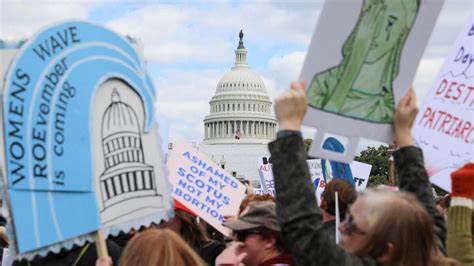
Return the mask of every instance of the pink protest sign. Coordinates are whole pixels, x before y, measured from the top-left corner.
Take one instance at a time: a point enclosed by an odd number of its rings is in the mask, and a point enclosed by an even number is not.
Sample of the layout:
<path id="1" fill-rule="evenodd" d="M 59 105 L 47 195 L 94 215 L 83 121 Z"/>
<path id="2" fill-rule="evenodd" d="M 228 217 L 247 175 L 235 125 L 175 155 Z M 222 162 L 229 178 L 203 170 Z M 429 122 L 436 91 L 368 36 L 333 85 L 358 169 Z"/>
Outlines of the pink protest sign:
<path id="1" fill-rule="evenodd" d="M 241 202 L 245 195 L 246 187 L 205 155 L 188 144 L 184 142 L 178 142 L 175 146 L 168 161 L 169 178 L 172 188 L 172 196 L 181 203 L 187 207 L 223 234 L 229 236 L 230 230 L 222 225 L 225 215 L 236 215 Z"/>
<path id="2" fill-rule="evenodd" d="M 413 128 L 414 137 L 418 145 L 424 152 L 425 163 L 431 182 L 450 192 L 451 190 L 450 173 L 467 163 L 473 161 L 474 137 L 472 133 L 474 126 L 474 55 L 474 16 L 471 16 L 462 30 L 457 40 L 440 71 L 431 90 L 425 98 Z"/>

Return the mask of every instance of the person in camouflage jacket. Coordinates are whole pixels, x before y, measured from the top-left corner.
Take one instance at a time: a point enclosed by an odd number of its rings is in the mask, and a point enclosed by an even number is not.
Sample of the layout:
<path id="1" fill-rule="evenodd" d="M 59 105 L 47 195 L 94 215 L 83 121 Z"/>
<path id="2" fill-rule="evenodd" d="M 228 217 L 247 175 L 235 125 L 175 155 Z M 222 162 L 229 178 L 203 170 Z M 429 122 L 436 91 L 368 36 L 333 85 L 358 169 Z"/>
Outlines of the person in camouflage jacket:
<path id="1" fill-rule="evenodd" d="M 377 265 L 384 256 L 371 257 L 366 254 L 353 255 L 332 241 L 328 233 L 324 231 L 322 217 L 314 196 L 314 189 L 310 180 L 310 175 L 306 163 L 307 158 L 300 130 L 301 123 L 307 108 L 306 100 L 303 83 L 292 83 L 292 89 L 285 92 L 275 100 L 275 109 L 280 127 L 276 140 L 269 144 L 269 148 L 273 161 L 273 168 L 276 190 L 277 210 L 278 218 L 282 228 L 282 236 L 284 243 L 290 250 L 298 265 Z M 395 165 L 399 179 L 400 189 L 412 193 L 420 202 L 432 219 L 429 224 L 434 227 L 435 239 L 438 251 L 433 252 L 436 256 L 427 259 L 432 263 L 437 258 L 443 260 L 439 254 L 445 252 L 446 227 L 443 218 L 437 213 L 428 177 L 423 165 L 423 159 L 421 150 L 413 146 L 410 130 L 417 112 L 414 93 L 411 89 L 398 107 L 395 122 L 395 136 L 400 149 L 394 153 Z M 353 227 L 358 228 L 352 224 L 354 220 L 344 221 L 340 227 L 343 236 L 343 230 L 350 222 Z M 432 249 L 436 248 L 434 243 Z"/>

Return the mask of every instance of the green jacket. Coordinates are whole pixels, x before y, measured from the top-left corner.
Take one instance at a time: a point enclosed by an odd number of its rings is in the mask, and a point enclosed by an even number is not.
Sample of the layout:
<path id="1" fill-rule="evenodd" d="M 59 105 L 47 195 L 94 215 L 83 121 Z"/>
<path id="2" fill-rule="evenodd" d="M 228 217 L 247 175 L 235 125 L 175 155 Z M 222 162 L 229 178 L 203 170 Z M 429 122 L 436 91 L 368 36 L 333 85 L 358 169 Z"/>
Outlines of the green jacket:
<path id="1" fill-rule="evenodd" d="M 472 209 L 464 206 L 454 206 L 452 204 L 448 211 L 448 227 L 447 248 L 447 252 L 448 256 L 457 260 L 464 265 L 474 265 L 474 246 L 471 229 L 472 227 Z M 451 198 L 451 205 L 452 203 L 455 198 Z"/>
<path id="2" fill-rule="evenodd" d="M 334 242 L 330 235 L 323 228 L 322 216 L 316 202 L 314 190 L 306 163 L 307 158 L 301 134 L 293 134 L 278 139 L 269 144 L 269 148 L 273 162 L 273 171 L 276 190 L 277 212 L 282 231 L 281 232 L 284 244 L 291 252 L 298 265 L 377 265 L 376 261 L 369 257 L 357 257 L 346 252 Z M 399 181 L 401 189 L 414 193 L 434 218 L 437 236 L 440 249 L 444 251 L 444 242 L 446 234 L 446 228 L 442 217 L 437 214 L 428 177 L 424 169 L 421 150 L 414 147 L 407 147 L 399 150 L 394 155 L 398 174 L 403 177 Z"/>

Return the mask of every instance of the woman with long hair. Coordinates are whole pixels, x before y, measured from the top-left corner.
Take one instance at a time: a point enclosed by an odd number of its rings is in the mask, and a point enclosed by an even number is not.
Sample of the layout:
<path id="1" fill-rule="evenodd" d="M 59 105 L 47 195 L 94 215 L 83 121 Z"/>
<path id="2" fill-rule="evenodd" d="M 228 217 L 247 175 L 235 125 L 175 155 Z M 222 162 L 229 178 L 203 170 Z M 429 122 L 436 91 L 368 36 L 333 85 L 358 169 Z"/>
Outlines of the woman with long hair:
<path id="1" fill-rule="evenodd" d="M 444 261 L 435 242 L 435 234 L 432 219 L 422 204 L 413 195 L 406 192 L 398 192 L 386 190 L 374 190 L 370 189 L 360 195 L 357 200 L 346 214 L 346 220 L 340 226 L 341 234 L 340 245 L 352 254 L 360 256 L 369 256 L 373 258 L 377 258 L 381 261 L 387 260 L 387 265 L 427 265 L 434 264 Z M 354 222 L 352 212 L 357 213 L 362 218 L 360 224 Z"/>
<path id="2" fill-rule="evenodd" d="M 175 211 L 174 209 L 175 216 L 167 221 L 159 225 L 160 228 L 167 228 L 172 230 L 179 234 L 201 257 L 208 265 L 214 265 L 216 257 L 225 249 L 225 244 L 221 242 L 211 239 L 208 235 L 206 230 L 201 223 L 199 223 L 196 216 L 193 212 L 177 201 L 175 199 Z"/>
<path id="3" fill-rule="evenodd" d="M 133 265 L 148 266 L 163 266 L 190 265 L 203 266 L 205 264 L 192 248 L 178 235 L 171 230 L 165 229 L 149 229 L 137 234 L 127 245 L 120 259 L 120 266 L 129 266 Z"/>

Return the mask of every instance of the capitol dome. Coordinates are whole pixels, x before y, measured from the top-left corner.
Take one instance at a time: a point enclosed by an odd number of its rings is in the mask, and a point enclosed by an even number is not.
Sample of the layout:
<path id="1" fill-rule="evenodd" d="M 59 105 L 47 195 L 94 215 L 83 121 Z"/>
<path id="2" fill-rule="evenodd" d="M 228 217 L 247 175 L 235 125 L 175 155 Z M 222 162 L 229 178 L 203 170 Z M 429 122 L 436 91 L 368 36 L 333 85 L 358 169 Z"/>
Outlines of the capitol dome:
<path id="1" fill-rule="evenodd" d="M 215 93 L 210 102 L 210 114 L 205 117 L 204 122 L 204 144 L 245 143 L 255 143 L 265 144 L 274 139 L 277 125 L 276 120 L 271 111 L 271 101 L 267 94 L 264 83 L 261 77 L 250 69 L 246 61 L 247 52 L 243 43 L 243 34 L 241 30 L 239 35 L 240 41 L 235 53 L 236 57 L 235 64 L 228 73 L 221 78 L 217 85 Z"/>
<path id="2" fill-rule="evenodd" d="M 229 92 L 236 91 L 250 91 L 260 93 L 266 95 L 266 92 L 264 83 L 260 76 L 254 72 L 248 67 L 242 67 L 234 68 L 229 72 L 224 75 L 218 83 L 216 90 L 216 94 L 219 93 Z"/>
<path id="3" fill-rule="evenodd" d="M 132 132 L 139 136 L 140 128 L 137 116 L 134 110 L 127 104 L 122 102 L 119 94 L 115 88 L 112 93 L 111 100 L 111 104 L 107 108 L 103 116 L 102 127 L 102 138 L 105 139 L 109 136 L 114 134 L 118 131 Z"/>
<path id="4" fill-rule="evenodd" d="M 152 165 L 147 164 L 145 160 L 142 142 L 142 135 L 140 129 L 139 121 L 135 111 L 131 106 L 121 100 L 119 93 L 114 89 L 112 93 L 111 102 L 105 111 L 102 118 L 102 147 L 104 159 L 104 165 L 105 169 L 100 176 L 100 187 L 103 210 L 114 209 L 118 203 L 148 196 L 156 196 L 161 200 L 162 196 L 157 194 L 156 187 L 155 173 Z M 107 211 L 110 212 L 118 212 L 116 211 Z"/>

